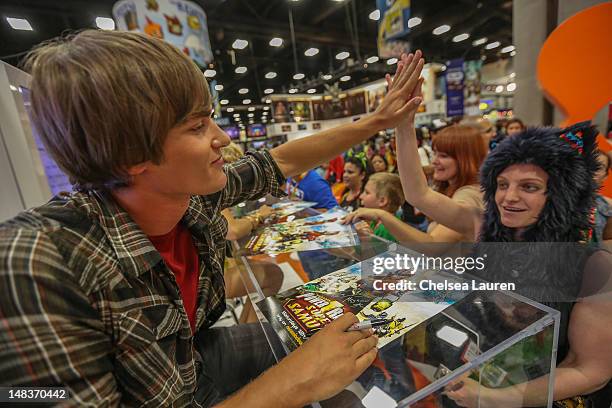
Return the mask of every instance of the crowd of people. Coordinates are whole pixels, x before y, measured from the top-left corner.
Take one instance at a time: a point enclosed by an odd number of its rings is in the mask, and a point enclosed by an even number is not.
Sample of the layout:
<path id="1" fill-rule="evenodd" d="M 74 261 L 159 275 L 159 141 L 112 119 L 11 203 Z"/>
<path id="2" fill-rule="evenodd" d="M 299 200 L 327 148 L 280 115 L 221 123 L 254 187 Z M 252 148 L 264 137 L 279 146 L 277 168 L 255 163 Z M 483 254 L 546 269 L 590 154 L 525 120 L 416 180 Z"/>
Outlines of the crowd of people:
<path id="1" fill-rule="evenodd" d="M 431 141 L 415 129 L 415 115 L 422 100 L 422 52 L 400 56 L 394 78 L 387 76 L 388 93 L 375 112 L 358 121 L 281 145 L 269 151 L 251 152 L 224 166 L 222 150 L 231 140 L 212 120 L 212 100 L 206 80 L 194 63 L 178 49 L 162 40 L 131 32 L 90 30 L 43 44 L 28 56 L 25 69 L 32 74 L 31 93 L 32 120 L 51 155 L 75 186 L 75 191 L 17 215 L 0 226 L 0 386 L 67 387 L 71 406 L 142 406 L 299 407 L 335 396 L 361 375 L 376 359 L 378 340 L 371 330 L 348 330 L 358 319 L 348 312 L 321 329 L 300 347 L 276 364 L 261 326 L 247 323 L 229 327 L 212 327 L 225 310 L 226 239 L 245 235 L 258 226 L 265 211 L 235 221 L 224 209 L 271 194 L 279 197 L 289 190 L 326 208 L 336 203 L 351 211 L 345 222 L 365 219 L 375 234 L 402 242 L 472 241 L 479 252 L 489 243 L 586 243 L 599 236 L 592 228 L 602 224 L 601 237 L 607 237 L 607 221 L 593 221 L 595 204 L 609 209 L 608 200 L 597 196 L 597 188 L 610 166 L 595 150 L 595 129 L 584 123 L 565 129 L 546 127 L 525 129 L 521 122 L 508 123 L 506 137 L 497 136 L 492 125 L 485 121 L 455 124 L 432 132 Z M 497 267 L 482 279 L 505 279 L 515 272 L 516 263 L 524 261 L 534 282 L 549 285 L 543 290 L 559 290 L 575 301 L 549 304 L 562 312 L 553 396 L 557 400 L 606 394 L 612 374 L 612 322 L 609 299 L 597 297 L 609 285 L 610 254 L 596 246 L 580 247 L 571 253 L 525 252 L 518 258 L 510 245 L 499 248 Z M 546 375 L 504 388 L 485 388 L 466 377 L 445 389 L 445 395 L 463 406 L 544 406 L 548 401 Z M 395 129 L 395 139 L 376 147 L 376 142 L 354 147 L 384 129 Z M 323 176 L 312 169 L 327 161 Z M 269 290 L 278 290 L 279 283 L 270 281 Z M 421 212 L 430 225 L 417 221 Z M 254 319 L 249 310 L 243 321 Z"/>

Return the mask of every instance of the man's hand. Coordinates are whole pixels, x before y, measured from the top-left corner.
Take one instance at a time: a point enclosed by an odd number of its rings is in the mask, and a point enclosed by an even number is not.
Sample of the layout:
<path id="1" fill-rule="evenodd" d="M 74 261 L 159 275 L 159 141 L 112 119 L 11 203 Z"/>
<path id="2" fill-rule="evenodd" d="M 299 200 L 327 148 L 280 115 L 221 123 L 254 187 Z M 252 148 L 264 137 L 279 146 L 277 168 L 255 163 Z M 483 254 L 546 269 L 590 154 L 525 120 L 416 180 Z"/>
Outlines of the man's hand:
<path id="1" fill-rule="evenodd" d="M 383 101 L 373 115 L 380 123 L 380 129 L 396 127 L 401 123 L 408 120 L 413 119 L 418 107 L 422 101 L 422 96 L 421 89 L 423 81 L 420 77 L 424 62 L 421 51 L 417 50 L 414 54 L 402 55 L 398 63 L 396 73 L 393 79 L 387 73 L 386 78 L 388 86 L 388 92 Z"/>
<path id="2" fill-rule="evenodd" d="M 360 220 L 371 221 L 379 221 L 384 213 L 384 211 L 379 209 L 365 208 L 360 208 L 346 216 L 341 220 L 341 224 L 345 224 L 354 223 Z"/>
<path id="3" fill-rule="evenodd" d="M 335 395 L 352 382 L 370 366 L 376 357 L 378 339 L 371 330 L 346 332 L 350 326 L 358 321 L 354 314 L 347 313 L 326 326 L 280 363 L 286 372 L 286 379 L 291 386 L 287 398 L 292 404 L 297 400 L 303 405 L 316 401 L 324 400 Z"/>
<path id="4" fill-rule="evenodd" d="M 262 205 L 257 211 L 257 215 L 263 218 L 264 219 L 268 218 L 273 212 L 272 208 L 266 205 Z"/>

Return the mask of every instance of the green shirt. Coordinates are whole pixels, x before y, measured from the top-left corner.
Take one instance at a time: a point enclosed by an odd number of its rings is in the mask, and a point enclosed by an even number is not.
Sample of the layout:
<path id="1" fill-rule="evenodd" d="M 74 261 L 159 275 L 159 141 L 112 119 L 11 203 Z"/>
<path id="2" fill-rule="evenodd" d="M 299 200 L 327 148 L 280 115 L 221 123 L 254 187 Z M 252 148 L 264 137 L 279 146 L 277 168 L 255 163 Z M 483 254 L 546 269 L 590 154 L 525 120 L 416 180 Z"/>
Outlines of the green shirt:
<path id="1" fill-rule="evenodd" d="M 380 237 L 393 242 L 397 242 L 397 240 L 388 230 L 382 222 L 373 221 L 370 225 L 370 227 L 373 231 L 376 236 Z M 400 218 L 398 217 L 396 216 L 396 218 Z"/>

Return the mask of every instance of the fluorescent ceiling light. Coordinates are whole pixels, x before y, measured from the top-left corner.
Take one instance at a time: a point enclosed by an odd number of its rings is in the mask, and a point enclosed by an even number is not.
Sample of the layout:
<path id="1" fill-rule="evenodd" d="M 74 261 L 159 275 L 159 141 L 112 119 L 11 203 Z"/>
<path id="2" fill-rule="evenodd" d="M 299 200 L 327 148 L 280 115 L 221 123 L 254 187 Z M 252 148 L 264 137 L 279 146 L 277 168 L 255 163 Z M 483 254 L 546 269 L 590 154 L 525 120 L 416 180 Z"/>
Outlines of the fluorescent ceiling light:
<path id="1" fill-rule="evenodd" d="M 501 49 L 501 53 L 507 53 L 511 52 L 515 50 L 515 46 L 511 45 L 504 47 Z"/>
<path id="2" fill-rule="evenodd" d="M 237 68 L 236 66 L 235 72 L 239 74 L 242 74 L 247 72 L 247 68 L 244 66 L 238 66 Z"/>
<path id="3" fill-rule="evenodd" d="M 308 94 L 312 94 L 316 93 L 316 89 L 314 88 L 310 88 L 312 89 L 308 89 L 307 92 Z"/>
<path id="4" fill-rule="evenodd" d="M 494 49 L 500 46 L 500 42 L 499 41 L 495 41 L 495 42 L 490 43 L 485 46 L 485 49 L 489 50 Z"/>
<path id="5" fill-rule="evenodd" d="M 295 73 L 297 74 L 293 75 L 293 79 L 298 80 L 300 80 L 304 78 L 306 76 L 302 73 Z"/>
<path id="6" fill-rule="evenodd" d="M 421 24 L 422 20 L 421 18 L 417 17 L 413 17 L 408 20 L 408 27 L 411 28 L 412 28 Z"/>
<path id="7" fill-rule="evenodd" d="M 248 44 L 248 41 L 241 39 L 236 39 L 232 44 L 232 48 L 240 50 L 244 49 Z"/>
<path id="8" fill-rule="evenodd" d="M 270 88 L 268 88 L 264 90 L 264 94 L 270 94 L 274 92 L 274 89 Z"/>
<path id="9" fill-rule="evenodd" d="M 267 79 L 274 79 L 277 75 L 277 73 L 272 71 L 267 73 L 266 72 L 265 77 Z"/>
<path id="10" fill-rule="evenodd" d="M 280 47 L 283 43 L 283 39 L 281 38 L 275 37 L 270 40 L 269 45 L 275 47 Z"/>
<path id="11" fill-rule="evenodd" d="M 506 90 L 509 92 L 511 92 L 515 91 L 517 86 L 516 83 L 512 82 L 514 83 L 510 83 L 506 86 Z"/>
<path id="12" fill-rule="evenodd" d="M 516 50 L 515 50 L 511 52 L 510 55 L 511 56 L 515 56 L 516 54 Z"/>
<path id="13" fill-rule="evenodd" d="M 342 76 L 340 79 L 340 81 L 345 82 L 350 80 L 352 78 L 348 75 L 344 75 L 346 76 Z"/>
<path id="14" fill-rule="evenodd" d="M 398 59 L 396 58 L 391 58 L 386 61 L 387 65 L 392 65 L 397 63 L 398 61 Z"/>
<path id="15" fill-rule="evenodd" d="M 247 105 L 251 103 L 251 100 L 249 99 L 245 99 L 241 102 L 246 105 Z"/>
<path id="16" fill-rule="evenodd" d="M 502 85 L 498 85 L 497 87 L 496 85 L 495 91 L 496 93 L 500 93 L 503 92 L 504 88 L 504 86 Z"/>
<path id="17" fill-rule="evenodd" d="M 212 69 L 208 69 L 204 71 L 204 76 L 208 78 L 212 78 L 212 77 L 216 76 L 216 70 Z"/>
<path id="18" fill-rule="evenodd" d="M 432 32 L 435 35 L 440 35 L 447 32 L 451 29 L 450 25 L 446 25 L 446 24 L 435 28 Z"/>
<path id="19" fill-rule="evenodd" d="M 469 38 L 470 36 L 470 35 L 466 33 L 462 33 L 462 34 L 457 35 L 451 40 L 454 42 L 460 42 L 465 40 Z"/>
<path id="20" fill-rule="evenodd" d="M 248 111 L 251 112 L 255 111 L 255 107 L 250 107 L 249 106 Z"/>
<path id="21" fill-rule="evenodd" d="M 245 94 L 249 92 L 249 89 L 245 88 L 240 88 L 242 89 L 239 89 L 238 93 L 241 94 Z"/>
<path id="22" fill-rule="evenodd" d="M 95 22 L 96 26 L 101 29 L 104 30 L 114 30 L 115 28 L 115 23 L 113 19 L 112 18 L 104 17 L 96 17 Z"/>
<path id="23" fill-rule="evenodd" d="M 270 108 L 267 106 L 266 105 L 263 109 L 265 110 L 263 111 L 268 111 Z"/>
<path id="24" fill-rule="evenodd" d="M 296 93 L 298 90 L 296 88 L 292 88 L 287 91 L 291 94 Z"/>
<path id="25" fill-rule="evenodd" d="M 334 57 L 339 60 L 343 60 L 349 57 L 350 56 L 349 52 L 344 51 L 339 53 Z"/>
<path id="26" fill-rule="evenodd" d="M 267 99 L 266 98 L 265 103 L 269 104 L 273 101 L 271 99 Z"/>
<path id="27" fill-rule="evenodd" d="M 229 113 L 230 113 L 234 111 L 234 108 L 232 107 L 230 107 L 225 110 Z"/>
<path id="28" fill-rule="evenodd" d="M 326 74 L 321 77 L 325 80 L 329 80 L 332 79 L 332 75 L 328 74 Z"/>
<path id="29" fill-rule="evenodd" d="M 484 44 L 488 39 L 487 37 L 483 37 L 473 41 L 472 44 L 474 46 L 478 46 Z"/>
<path id="30" fill-rule="evenodd" d="M 318 54 L 320 49 L 312 47 L 308 49 L 307 49 L 304 54 L 307 56 L 313 56 Z"/>
<path id="31" fill-rule="evenodd" d="M 33 29 L 28 20 L 19 18 L 7 17 L 6 18 L 6 19 L 9 24 L 13 29 L 18 30 L 24 30 L 33 31 Z"/>
<path id="32" fill-rule="evenodd" d="M 369 18 L 372 20 L 377 21 L 380 19 L 380 10 L 376 9 L 369 14 Z"/>
<path id="33" fill-rule="evenodd" d="M 224 99 L 220 101 L 220 104 L 222 105 L 226 105 L 230 102 L 226 99 Z"/>
<path id="34" fill-rule="evenodd" d="M 251 119 L 247 122 L 250 124 L 254 124 L 254 120 Z"/>
<path id="35" fill-rule="evenodd" d="M 248 116 L 250 118 L 254 117 L 254 114 L 252 113 L 248 113 L 247 117 Z"/>
<path id="36" fill-rule="evenodd" d="M 216 84 L 215 86 L 215 90 L 218 91 L 222 91 L 224 88 L 225 87 L 221 84 Z"/>
<path id="37" fill-rule="evenodd" d="M 379 57 L 377 56 L 373 56 L 368 58 L 367 58 L 366 62 L 370 64 L 371 64 L 375 63 L 379 61 Z"/>
<path id="38" fill-rule="evenodd" d="M 514 78 L 516 77 L 516 73 L 514 72 L 510 73 L 509 76 L 510 78 Z"/>

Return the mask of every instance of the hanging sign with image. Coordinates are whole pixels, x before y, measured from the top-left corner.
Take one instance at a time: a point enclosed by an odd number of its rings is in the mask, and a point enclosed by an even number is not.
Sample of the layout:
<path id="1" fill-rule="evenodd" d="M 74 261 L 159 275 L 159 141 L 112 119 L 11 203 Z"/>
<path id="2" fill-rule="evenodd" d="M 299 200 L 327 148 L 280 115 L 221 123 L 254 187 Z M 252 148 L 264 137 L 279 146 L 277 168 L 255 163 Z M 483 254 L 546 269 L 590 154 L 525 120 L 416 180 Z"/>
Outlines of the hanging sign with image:
<path id="1" fill-rule="evenodd" d="M 410 31 L 408 24 L 410 17 L 410 0 L 377 0 L 376 4 L 380 14 L 378 26 L 378 53 L 381 58 L 399 57 L 401 53 L 410 51 L 410 43 L 402 40 Z"/>
<path id="2" fill-rule="evenodd" d="M 200 65 L 205 66 L 213 61 L 213 57 L 208 32 L 206 15 L 202 8 L 194 2 L 181 0 L 120 0 L 113 7 L 113 16 L 119 30 L 138 31 L 162 39 L 176 46 Z"/>

